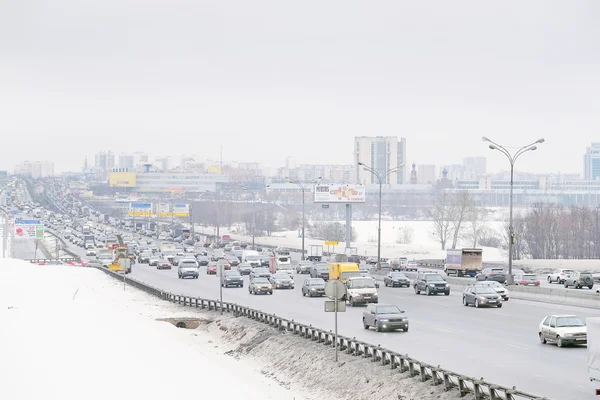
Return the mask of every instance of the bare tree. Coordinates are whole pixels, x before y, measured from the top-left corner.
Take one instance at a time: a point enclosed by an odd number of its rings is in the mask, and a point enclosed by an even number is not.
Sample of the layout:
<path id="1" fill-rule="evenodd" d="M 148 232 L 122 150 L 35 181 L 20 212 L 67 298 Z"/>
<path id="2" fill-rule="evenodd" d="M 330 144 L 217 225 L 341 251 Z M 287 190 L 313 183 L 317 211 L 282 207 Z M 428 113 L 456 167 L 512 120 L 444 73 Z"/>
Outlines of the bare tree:
<path id="1" fill-rule="evenodd" d="M 451 200 L 451 221 L 453 233 L 452 248 L 456 248 L 463 224 L 473 206 L 472 197 L 469 191 L 464 190 L 456 193 Z"/>
<path id="2" fill-rule="evenodd" d="M 441 190 L 437 195 L 433 207 L 430 211 L 430 215 L 433 221 L 433 235 L 440 244 L 442 250 L 446 250 L 446 244 L 450 235 L 452 234 L 452 222 L 453 220 L 451 198 L 445 190 Z"/>
<path id="3" fill-rule="evenodd" d="M 485 233 L 486 224 L 488 219 L 489 213 L 488 209 L 477 207 L 471 207 L 468 212 L 468 225 L 467 227 L 469 231 L 468 236 L 472 244 L 472 248 L 476 248 L 479 242 L 480 238 L 482 238 Z"/>

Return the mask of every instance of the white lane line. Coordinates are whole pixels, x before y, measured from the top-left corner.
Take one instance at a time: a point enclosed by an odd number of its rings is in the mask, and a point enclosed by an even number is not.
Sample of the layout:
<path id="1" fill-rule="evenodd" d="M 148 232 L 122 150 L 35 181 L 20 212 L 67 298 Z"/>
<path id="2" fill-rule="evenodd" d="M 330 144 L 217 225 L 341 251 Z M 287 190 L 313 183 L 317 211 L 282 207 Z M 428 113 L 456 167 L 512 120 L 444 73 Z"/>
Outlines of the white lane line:
<path id="1" fill-rule="evenodd" d="M 511 317 L 512 315 L 510 314 L 498 312 L 493 312 L 492 314 L 496 315 L 503 316 Z"/>
<path id="2" fill-rule="evenodd" d="M 520 349 L 524 350 L 528 350 L 528 348 L 526 347 L 524 347 L 507 343 L 506 345 L 511 347 Z"/>

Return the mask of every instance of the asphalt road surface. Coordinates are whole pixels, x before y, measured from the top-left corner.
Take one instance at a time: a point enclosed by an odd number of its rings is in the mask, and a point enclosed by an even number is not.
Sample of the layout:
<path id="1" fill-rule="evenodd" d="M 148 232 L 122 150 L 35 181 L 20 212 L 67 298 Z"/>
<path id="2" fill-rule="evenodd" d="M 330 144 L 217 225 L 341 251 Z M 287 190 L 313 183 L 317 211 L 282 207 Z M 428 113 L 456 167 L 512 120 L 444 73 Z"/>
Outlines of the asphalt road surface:
<path id="1" fill-rule="evenodd" d="M 45 258 L 44 254 L 40 248 L 41 244 L 38 247 L 36 252 L 36 241 L 32 239 L 15 238 L 12 243 L 13 253 L 14 258 L 19 259 L 28 259 Z"/>

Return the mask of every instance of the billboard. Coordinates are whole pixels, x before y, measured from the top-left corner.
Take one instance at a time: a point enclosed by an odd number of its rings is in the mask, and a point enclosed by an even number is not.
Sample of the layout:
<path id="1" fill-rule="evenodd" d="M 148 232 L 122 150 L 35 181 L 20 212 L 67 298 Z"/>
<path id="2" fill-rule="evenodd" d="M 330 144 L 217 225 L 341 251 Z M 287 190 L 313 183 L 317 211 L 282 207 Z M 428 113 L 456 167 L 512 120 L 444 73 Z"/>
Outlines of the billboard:
<path id="1" fill-rule="evenodd" d="M 156 210 L 156 216 L 161 217 L 167 217 L 171 216 L 170 209 L 170 203 L 158 203 Z"/>
<path id="2" fill-rule="evenodd" d="M 31 239 L 44 239 L 44 226 L 40 220 L 24 220 L 18 219 L 14 221 L 14 227 L 15 237 Z"/>
<path id="3" fill-rule="evenodd" d="M 140 203 L 132 202 L 129 206 L 129 210 L 128 215 L 130 216 L 149 217 L 153 215 L 152 208 L 152 204 L 150 203 Z"/>
<path id="4" fill-rule="evenodd" d="M 109 187 L 136 187 L 136 172 L 109 172 Z"/>
<path id="5" fill-rule="evenodd" d="M 173 216 L 178 217 L 187 217 L 190 215 L 189 210 L 189 204 L 174 204 L 173 207 Z"/>
<path id="6" fill-rule="evenodd" d="M 314 203 L 365 203 L 365 186 L 358 184 L 316 184 L 314 192 Z"/>

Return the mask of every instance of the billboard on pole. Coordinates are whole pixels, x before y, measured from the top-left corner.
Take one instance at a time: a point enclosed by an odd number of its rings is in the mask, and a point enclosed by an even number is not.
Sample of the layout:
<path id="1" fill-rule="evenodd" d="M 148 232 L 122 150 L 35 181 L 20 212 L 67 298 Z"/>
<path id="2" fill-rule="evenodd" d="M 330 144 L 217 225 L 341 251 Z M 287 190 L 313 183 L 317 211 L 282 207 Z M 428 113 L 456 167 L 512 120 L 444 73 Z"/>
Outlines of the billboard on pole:
<path id="1" fill-rule="evenodd" d="M 314 203 L 363 203 L 366 201 L 365 196 L 365 186 L 360 184 L 316 184 L 314 192 Z"/>
<path id="2" fill-rule="evenodd" d="M 44 239 L 44 226 L 40 220 L 24 220 L 18 219 L 14 221 L 14 229 L 15 237 L 23 238 L 36 239 Z"/>
<path id="3" fill-rule="evenodd" d="M 132 202 L 129 206 L 129 210 L 128 215 L 131 216 L 135 216 L 148 217 L 152 216 L 153 212 L 152 211 L 152 204 L 150 203 L 138 203 Z"/>
<path id="4" fill-rule="evenodd" d="M 178 217 L 187 217 L 190 215 L 189 210 L 189 204 L 174 204 L 173 207 L 173 216 Z"/>
<path id="5" fill-rule="evenodd" d="M 156 215 L 159 217 L 169 217 L 171 216 L 170 207 L 170 203 L 158 203 L 156 211 Z"/>

